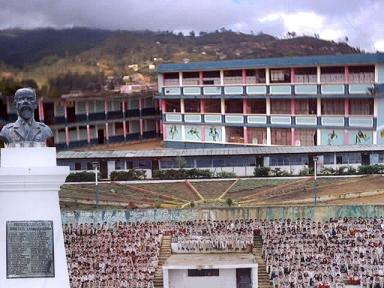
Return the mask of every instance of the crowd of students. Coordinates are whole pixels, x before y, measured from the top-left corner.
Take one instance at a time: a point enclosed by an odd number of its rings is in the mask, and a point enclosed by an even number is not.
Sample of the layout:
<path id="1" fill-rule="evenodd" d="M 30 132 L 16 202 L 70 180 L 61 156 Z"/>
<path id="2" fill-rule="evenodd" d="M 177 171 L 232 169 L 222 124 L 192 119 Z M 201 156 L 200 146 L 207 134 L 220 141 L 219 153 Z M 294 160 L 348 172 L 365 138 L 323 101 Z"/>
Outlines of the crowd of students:
<path id="1" fill-rule="evenodd" d="M 351 284 L 369 288 L 384 288 L 384 218 L 338 218 L 322 223 L 304 219 L 293 221 L 287 219 L 275 220 L 200 220 L 180 222 L 126 223 L 121 222 L 110 225 L 106 224 L 74 224 L 64 225 L 65 243 L 70 275 L 71 287 L 76 288 L 98 287 L 135 288 L 153 288 L 154 273 L 158 265 L 162 235 L 171 235 L 173 251 L 179 253 L 238 252 L 251 251 L 255 236 L 261 236 L 263 243 L 263 255 L 273 288 L 299 288 L 303 287 L 336 288 Z"/>

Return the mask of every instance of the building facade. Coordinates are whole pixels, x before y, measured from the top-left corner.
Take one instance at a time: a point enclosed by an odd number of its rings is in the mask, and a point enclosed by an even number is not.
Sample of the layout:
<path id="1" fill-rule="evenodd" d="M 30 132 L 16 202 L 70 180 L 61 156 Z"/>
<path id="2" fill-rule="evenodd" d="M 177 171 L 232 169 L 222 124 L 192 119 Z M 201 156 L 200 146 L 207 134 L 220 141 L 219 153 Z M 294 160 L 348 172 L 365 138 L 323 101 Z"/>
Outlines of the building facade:
<path id="1" fill-rule="evenodd" d="M 255 145 L 270 146 L 277 145 L 302 146 L 364 144 L 384 144 L 384 134 L 382 130 L 384 123 L 384 102 L 382 85 L 384 81 L 384 54 L 353 54 L 351 55 L 335 55 L 292 57 L 188 63 L 184 64 L 161 64 L 158 69 L 158 99 L 162 115 L 160 126 L 166 146 L 178 148 L 221 147 L 228 145 Z"/>
<path id="2" fill-rule="evenodd" d="M 100 95 L 75 94 L 63 95 L 60 99 L 54 100 L 49 100 L 38 98 L 38 108 L 35 112 L 35 119 L 45 123 L 51 127 L 54 137 L 51 144 L 55 146 L 59 149 L 74 148 L 83 146 L 139 140 L 157 137 L 159 136 L 159 111 L 155 101 L 151 92 L 127 94 L 110 92 L 106 94 Z M 3 95 L 0 100 L 0 118 L 4 124 L 8 122 L 13 122 L 18 118 L 11 98 Z"/>

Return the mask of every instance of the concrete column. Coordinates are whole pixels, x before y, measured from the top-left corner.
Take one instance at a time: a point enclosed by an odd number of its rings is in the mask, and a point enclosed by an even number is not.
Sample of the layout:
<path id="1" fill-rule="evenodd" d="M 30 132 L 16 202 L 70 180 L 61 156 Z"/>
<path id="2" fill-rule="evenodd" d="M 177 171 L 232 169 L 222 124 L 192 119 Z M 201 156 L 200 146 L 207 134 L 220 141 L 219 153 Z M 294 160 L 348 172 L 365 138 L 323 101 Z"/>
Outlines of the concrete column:
<path id="1" fill-rule="evenodd" d="M 222 143 L 227 143 L 226 140 L 226 131 L 225 127 L 222 127 Z"/>
<path id="2" fill-rule="evenodd" d="M 246 85 L 246 70 L 244 69 L 242 69 L 242 84 L 245 85 Z"/>
<path id="3" fill-rule="evenodd" d="M 179 85 L 180 87 L 184 85 L 183 84 L 182 79 L 183 79 L 182 72 L 179 72 Z"/>
<path id="4" fill-rule="evenodd" d="M 251 273 L 252 284 L 252 288 L 258 288 L 258 267 L 256 268 L 252 268 Z"/>
<path id="5" fill-rule="evenodd" d="M 348 130 L 344 130 L 344 143 L 345 145 L 349 144 L 349 131 Z"/>
<path id="6" fill-rule="evenodd" d="M 201 70 L 199 73 L 199 85 L 203 85 L 203 73 Z"/>
<path id="7" fill-rule="evenodd" d="M 317 84 L 320 84 L 321 82 L 321 67 L 319 66 L 317 66 Z"/>
<path id="8" fill-rule="evenodd" d="M 271 146 L 272 145 L 271 142 L 271 128 L 269 127 L 267 127 L 267 146 Z"/>
<path id="9" fill-rule="evenodd" d="M 374 141 L 371 143 L 376 144 L 377 144 L 377 131 L 373 131 L 373 137 L 372 135 L 373 139 L 372 140 Z"/>
<path id="10" fill-rule="evenodd" d="M 266 115 L 270 115 L 271 113 L 271 105 L 270 98 L 266 98 Z"/>
<path id="11" fill-rule="evenodd" d="M 185 113 L 185 110 L 184 99 L 180 99 L 180 113 L 183 113 L 181 114 Z"/>
<path id="12" fill-rule="evenodd" d="M 296 145 L 295 132 L 295 128 L 291 128 L 291 145 L 294 146 Z"/>
<path id="13" fill-rule="evenodd" d="M 224 98 L 221 98 L 221 114 L 224 115 L 225 115 L 225 102 Z"/>
<path id="14" fill-rule="evenodd" d="M 105 137 L 108 142 L 109 140 L 109 125 L 108 124 L 110 123 L 106 122 L 105 125 Z"/>
<path id="15" fill-rule="evenodd" d="M 378 76 L 379 72 L 379 65 L 377 64 L 375 64 L 375 69 L 374 78 L 374 82 L 377 83 L 379 82 L 379 74 Z"/>
<path id="16" fill-rule="evenodd" d="M 126 139 L 127 133 L 127 127 L 126 122 L 127 121 L 123 120 L 123 131 L 124 139 Z"/>
<path id="17" fill-rule="evenodd" d="M 157 121 L 155 121 L 155 128 L 156 134 L 159 134 L 159 129 L 160 131 L 159 126 L 159 122 Z"/>
<path id="18" fill-rule="evenodd" d="M 317 138 L 316 136 L 317 140 L 317 143 L 316 143 L 318 146 L 321 145 L 321 133 L 320 129 L 317 129 L 316 134 L 317 132 Z"/>
<path id="19" fill-rule="evenodd" d="M 344 99 L 344 104 L 345 116 L 348 117 L 349 113 L 349 99 L 347 98 Z"/>
<path id="20" fill-rule="evenodd" d="M 87 142 L 90 143 L 91 141 L 90 129 L 90 125 L 87 123 L 86 127 L 87 133 Z"/>
<path id="21" fill-rule="evenodd" d="M 295 68 L 291 68 L 291 82 L 292 84 L 295 83 Z"/>
<path id="22" fill-rule="evenodd" d="M 204 99 L 200 99 L 200 113 L 203 114 L 205 113 L 205 103 Z"/>
<path id="23" fill-rule="evenodd" d="M 224 71 L 222 70 L 220 70 L 220 85 L 223 86 L 224 84 Z"/>
<path id="24" fill-rule="evenodd" d="M 244 126 L 243 128 L 243 132 L 244 144 L 248 144 L 248 137 L 247 128 L 249 127 Z"/>
<path id="25" fill-rule="evenodd" d="M 269 85 L 270 83 L 270 81 L 269 68 L 264 69 L 266 70 L 265 74 L 266 72 L 266 85 Z"/>
<path id="26" fill-rule="evenodd" d="M 295 99 L 292 98 L 291 101 L 291 115 L 295 115 Z"/>
<path id="27" fill-rule="evenodd" d="M 201 136 L 201 142 L 204 143 L 205 143 L 205 126 L 202 126 L 201 133 L 202 131 Z"/>
<path id="28" fill-rule="evenodd" d="M 243 99 L 243 114 L 248 114 L 248 100 L 247 99 Z"/>
<path id="29" fill-rule="evenodd" d="M 322 115 L 321 112 L 321 99 L 319 98 L 317 98 L 317 116 L 321 116 Z"/>
<path id="30" fill-rule="evenodd" d="M 65 136 L 66 144 L 68 147 L 70 142 L 69 139 L 69 133 L 67 125 L 65 128 Z"/>

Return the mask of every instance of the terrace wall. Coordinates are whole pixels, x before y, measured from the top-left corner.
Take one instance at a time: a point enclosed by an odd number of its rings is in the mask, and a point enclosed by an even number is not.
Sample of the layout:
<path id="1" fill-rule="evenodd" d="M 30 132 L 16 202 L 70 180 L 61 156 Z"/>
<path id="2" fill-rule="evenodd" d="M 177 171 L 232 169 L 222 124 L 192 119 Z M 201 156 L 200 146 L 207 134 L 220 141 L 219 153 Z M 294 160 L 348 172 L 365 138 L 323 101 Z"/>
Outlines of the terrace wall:
<path id="1" fill-rule="evenodd" d="M 145 209 L 123 210 L 82 211 L 66 212 L 62 212 L 62 219 L 64 224 L 69 223 L 87 223 L 91 222 L 95 223 L 106 222 L 110 224 L 120 221 L 133 222 L 156 221 L 181 221 L 205 219 L 220 220 L 231 219 L 229 220 L 242 219 L 267 219 L 269 220 L 283 218 L 288 218 L 294 220 L 298 218 L 309 218 L 323 222 L 328 220 L 332 217 L 361 217 L 365 218 L 374 217 L 384 217 L 384 205 L 329 205 L 327 206 L 302 206 L 280 207 L 245 207 L 233 208 L 169 209 Z"/>

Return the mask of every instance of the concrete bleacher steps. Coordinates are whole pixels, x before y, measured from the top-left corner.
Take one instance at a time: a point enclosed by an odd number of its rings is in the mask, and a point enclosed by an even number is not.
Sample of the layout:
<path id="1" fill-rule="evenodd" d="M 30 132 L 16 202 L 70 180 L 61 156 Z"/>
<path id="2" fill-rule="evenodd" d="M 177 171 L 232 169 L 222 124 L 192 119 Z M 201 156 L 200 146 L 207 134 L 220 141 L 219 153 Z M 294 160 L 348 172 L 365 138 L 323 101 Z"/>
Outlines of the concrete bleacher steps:
<path id="1" fill-rule="evenodd" d="M 167 259 L 171 256 L 171 236 L 169 235 L 164 235 L 162 239 L 161 247 L 160 248 L 159 263 L 157 269 L 155 270 L 154 283 L 154 287 L 157 288 L 163 288 L 163 273 L 162 269 L 163 265 Z"/>
<path id="2" fill-rule="evenodd" d="M 256 260 L 258 264 L 258 288 L 272 288 L 271 281 L 270 281 L 268 273 L 267 273 L 265 264 L 264 260 L 262 256 L 262 241 L 261 236 L 255 236 L 254 239 L 254 247 L 251 252 L 255 255 Z"/>

